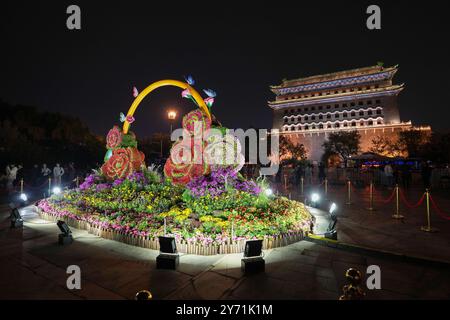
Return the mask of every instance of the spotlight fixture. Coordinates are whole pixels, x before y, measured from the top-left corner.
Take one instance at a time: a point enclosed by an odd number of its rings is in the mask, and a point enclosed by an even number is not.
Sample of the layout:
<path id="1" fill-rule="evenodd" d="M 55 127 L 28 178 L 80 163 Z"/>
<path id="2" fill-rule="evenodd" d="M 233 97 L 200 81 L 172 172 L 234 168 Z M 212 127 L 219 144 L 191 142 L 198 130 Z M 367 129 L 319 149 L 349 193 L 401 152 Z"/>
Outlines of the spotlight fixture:
<path id="1" fill-rule="evenodd" d="M 273 194 L 273 193 L 272 189 L 268 188 L 265 190 L 265 195 L 268 196 L 274 195 Z"/>
<path id="2" fill-rule="evenodd" d="M 319 194 L 315 193 L 314 192 L 311 196 L 311 201 L 315 203 L 319 201 L 320 197 Z"/>
<path id="3" fill-rule="evenodd" d="M 55 186 L 52 190 L 53 194 L 57 195 L 61 193 L 61 188 L 57 186 Z"/>
<path id="4" fill-rule="evenodd" d="M 262 241 L 264 240 L 247 240 L 245 244 L 244 257 L 257 257 L 261 256 L 262 252 Z"/>
<path id="5" fill-rule="evenodd" d="M 241 270 L 245 273 L 254 273 L 261 272 L 265 270 L 265 261 L 262 256 L 262 248 L 263 240 L 247 240 L 245 244 L 244 254 L 244 258 L 241 259 Z"/>
<path id="6" fill-rule="evenodd" d="M 21 193 L 20 195 L 20 199 L 24 202 L 27 202 L 28 200 L 28 198 L 26 194 L 25 193 Z"/>
<path id="7" fill-rule="evenodd" d="M 57 225 L 61 232 L 62 233 L 58 235 L 58 243 L 61 245 L 71 244 L 73 241 L 72 233 L 68 225 L 64 221 L 60 220 L 58 220 L 57 223 Z"/>
<path id="8" fill-rule="evenodd" d="M 316 207 L 318 203 L 318 202 L 320 199 L 320 197 L 318 193 L 312 193 L 311 196 L 311 205 L 312 207 Z"/>
<path id="9" fill-rule="evenodd" d="M 332 203 L 331 204 L 329 209 L 329 213 L 332 214 L 336 211 L 337 207 L 337 206 L 334 202 Z"/>
<path id="10" fill-rule="evenodd" d="M 11 223 L 11 228 L 19 228 L 23 226 L 23 220 L 18 209 L 15 206 L 11 211 L 10 217 Z"/>
<path id="11" fill-rule="evenodd" d="M 171 237 L 160 236 L 159 238 L 160 250 L 162 253 L 175 254 L 177 253 L 175 238 Z"/>
<path id="12" fill-rule="evenodd" d="M 333 240 L 337 240 L 337 232 L 336 228 L 337 222 L 337 216 L 333 213 L 336 211 L 337 207 L 335 203 L 333 202 L 330 206 L 329 210 L 331 221 L 330 221 L 326 232 L 325 233 L 325 238 L 331 239 Z"/>
<path id="13" fill-rule="evenodd" d="M 171 237 L 161 236 L 159 238 L 160 249 L 160 253 L 156 259 L 156 263 L 157 269 L 168 269 L 175 270 L 179 263 L 179 257 L 176 246 L 175 238 Z"/>

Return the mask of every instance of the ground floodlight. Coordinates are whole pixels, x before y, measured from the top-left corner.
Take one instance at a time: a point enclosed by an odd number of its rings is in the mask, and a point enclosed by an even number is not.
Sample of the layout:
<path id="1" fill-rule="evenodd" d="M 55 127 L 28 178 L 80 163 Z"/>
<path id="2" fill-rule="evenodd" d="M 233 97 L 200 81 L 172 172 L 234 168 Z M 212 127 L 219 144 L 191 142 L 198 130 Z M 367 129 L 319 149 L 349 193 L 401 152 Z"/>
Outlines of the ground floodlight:
<path id="1" fill-rule="evenodd" d="M 245 244 L 244 257 L 258 257 L 262 255 L 262 244 L 263 240 L 247 240 Z"/>
<path id="2" fill-rule="evenodd" d="M 263 240 L 247 240 L 245 244 L 244 256 L 241 260 L 241 270 L 246 274 L 264 272 L 265 268 L 265 261 L 262 256 L 262 248 Z"/>
<path id="3" fill-rule="evenodd" d="M 166 253 L 173 254 L 177 253 L 175 238 L 171 237 L 160 236 L 159 238 L 160 250 L 162 253 Z"/>
<path id="4" fill-rule="evenodd" d="M 67 222 L 61 221 L 63 220 L 58 220 L 57 223 L 57 225 L 60 230 L 64 235 L 68 235 L 71 234 L 71 231 L 69 227 L 66 223 Z"/>
<path id="5" fill-rule="evenodd" d="M 63 221 L 58 219 L 57 224 L 58 227 L 62 233 L 58 235 L 58 242 L 60 245 L 71 244 L 73 241 L 72 233 L 68 225 Z"/>
<path id="6" fill-rule="evenodd" d="M 175 238 L 171 237 L 159 236 L 160 252 L 156 259 L 156 263 L 157 269 L 166 269 L 175 270 L 179 264 L 179 257 L 176 246 Z"/>
<path id="7" fill-rule="evenodd" d="M 11 228 L 18 228 L 23 226 L 23 220 L 18 209 L 17 208 L 13 208 L 11 211 L 10 217 L 11 223 Z"/>
<path id="8" fill-rule="evenodd" d="M 319 201 L 320 197 L 318 193 L 313 193 L 311 196 L 311 200 L 313 203 L 317 203 Z"/>
<path id="9" fill-rule="evenodd" d="M 26 194 L 25 193 L 21 193 L 20 195 L 20 199 L 24 202 L 27 202 L 28 200 L 28 198 Z"/>
<path id="10" fill-rule="evenodd" d="M 336 211 L 337 207 L 337 206 L 334 202 L 330 205 L 329 212 L 331 214 L 332 214 Z"/>
<path id="11" fill-rule="evenodd" d="M 52 189 L 53 194 L 57 195 L 61 193 L 61 188 L 57 186 Z"/>
<path id="12" fill-rule="evenodd" d="M 268 188 L 265 190 L 265 191 L 266 196 L 271 196 L 273 193 L 272 189 Z"/>

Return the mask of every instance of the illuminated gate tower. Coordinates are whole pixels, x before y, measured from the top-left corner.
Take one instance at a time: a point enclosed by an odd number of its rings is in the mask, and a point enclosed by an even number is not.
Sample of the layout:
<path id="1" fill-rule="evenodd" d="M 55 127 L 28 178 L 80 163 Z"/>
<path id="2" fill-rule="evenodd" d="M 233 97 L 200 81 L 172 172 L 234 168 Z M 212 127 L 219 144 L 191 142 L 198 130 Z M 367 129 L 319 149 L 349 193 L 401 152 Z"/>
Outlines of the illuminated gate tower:
<path id="1" fill-rule="evenodd" d="M 379 135 L 388 135 L 391 139 L 397 136 L 395 132 L 412 128 L 411 122 L 401 122 L 397 105 L 397 96 L 404 88 L 403 84 L 398 85 L 391 82 L 397 70 L 397 66 L 385 68 L 381 66 L 373 66 L 321 75 L 313 76 L 291 80 L 283 80 L 282 84 L 277 86 L 271 86 L 271 91 L 276 94 L 276 100 L 268 103 L 273 110 L 273 129 L 279 129 L 281 134 L 286 135 L 294 141 L 304 144 L 308 154 L 308 159 L 319 162 L 323 153 L 322 145 L 329 133 L 344 130 L 358 130 L 361 135 L 361 152 L 368 151 L 372 144 L 372 139 Z"/>

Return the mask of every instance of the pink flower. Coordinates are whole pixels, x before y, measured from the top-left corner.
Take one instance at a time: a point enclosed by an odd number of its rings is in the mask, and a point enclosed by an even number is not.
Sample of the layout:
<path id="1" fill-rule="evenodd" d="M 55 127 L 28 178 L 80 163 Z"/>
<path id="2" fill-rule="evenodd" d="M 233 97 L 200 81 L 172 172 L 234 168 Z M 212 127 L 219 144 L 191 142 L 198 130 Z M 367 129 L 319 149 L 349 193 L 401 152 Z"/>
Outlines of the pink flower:
<path id="1" fill-rule="evenodd" d="M 181 94 L 182 97 L 184 98 L 188 98 L 192 95 L 191 94 L 188 88 L 184 90 L 183 90 Z"/>

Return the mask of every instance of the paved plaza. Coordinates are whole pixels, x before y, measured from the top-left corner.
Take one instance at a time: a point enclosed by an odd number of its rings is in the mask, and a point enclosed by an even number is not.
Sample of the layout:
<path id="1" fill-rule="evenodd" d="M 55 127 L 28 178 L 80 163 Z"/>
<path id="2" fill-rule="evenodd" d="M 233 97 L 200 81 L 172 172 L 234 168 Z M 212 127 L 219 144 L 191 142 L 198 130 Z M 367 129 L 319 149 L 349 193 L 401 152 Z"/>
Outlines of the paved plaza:
<path id="1" fill-rule="evenodd" d="M 346 282 L 344 275 L 347 268 L 354 267 L 364 273 L 368 265 L 378 265 L 381 269 L 381 290 L 369 290 L 364 287 L 368 299 L 448 299 L 450 295 L 450 268 L 444 264 L 433 264 L 426 261 L 411 262 L 386 255 L 382 256 L 369 253 L 357 253 L 304 240 L 288 246 L 264 251 L 267 272 L 245 277 L 240 269 L 241 254 L 207 256 L 181 255 L 179 268 L 175 271 L 161 270 L 156 269 L 157 251 L 135 247 L 98 237 L 81 230 L 72 229 L 75 241 L 69 246 L 58 246 L 57 241 L 58 228 L 56 224 L 40 219 L 33 210 L 23 210 L 25 224 L 23 229 L 9 229 L 9 208 L 4 204 L 1 208 L 0 225 L 0 299 L 133 299 L 136 292 L 143 289 L 149 289 L 155 299 L 338 299 Z M 424 215 L 421 209 L 404 212 L 406 216 L 403 222 L 391 219 L 392 208 L 387 205 L 372 213 L 365 210 L 363 190 L 355 190 L 355 203 L 350 206 L 345 206 L 345 192 L 331 188 L 330 197 L 339 204 L 338 241 L 393 252 L 397 254 L 450 262 L 450 255 L 448 251 L 450 222 L 433 217 L 433 223 L 441 232 L 433 234 L 421 232 L 420 227 L 423 223 Z M 66 286 L 67 275 L 66 270 L 69 265 L 77 265 L 81 268 L 82 290 L 69 290 Z M 436 196 L 444 209 L 450 207 L 443 196 Z M 413 199 L 417 198 L 412 190 L 408 195 Z M 292 197 L 300 196 L 290 189 Z"/>

